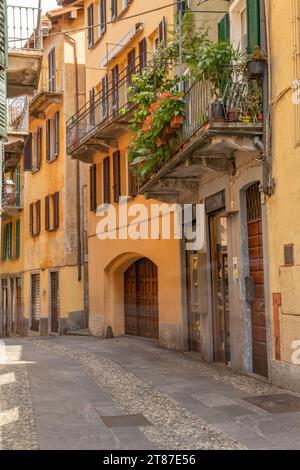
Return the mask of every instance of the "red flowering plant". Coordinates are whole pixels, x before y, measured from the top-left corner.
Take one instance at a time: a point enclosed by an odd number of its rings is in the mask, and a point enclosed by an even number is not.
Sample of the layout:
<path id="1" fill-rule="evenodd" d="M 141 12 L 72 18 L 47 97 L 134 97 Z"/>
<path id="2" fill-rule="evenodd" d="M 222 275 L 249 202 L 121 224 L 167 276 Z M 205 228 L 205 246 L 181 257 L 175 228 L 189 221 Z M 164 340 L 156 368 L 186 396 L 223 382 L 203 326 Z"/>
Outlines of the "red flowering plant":
<path id="1" fill-rule="evenodd" d="M 168 146 L 166 140 L 163 146 L 159 141 L 162 137 L 166 129 L 170 126 L 170 122 L 174 116 L 183 115 L 184 111 L 184 104 L 183 93 L 176 90 L 174 86 L 174 80 L 169 80 L 165 85 L 163 90 L 149 94 L 144 90 L 147 96 L 144 95 L 145 101 L 140 102 L 132 123 L 132 140 L 128 148 L 128 158 L 131 165 L 142 178 L 154 169 L 158 164 L 166 159 L 168 155 Z"/>

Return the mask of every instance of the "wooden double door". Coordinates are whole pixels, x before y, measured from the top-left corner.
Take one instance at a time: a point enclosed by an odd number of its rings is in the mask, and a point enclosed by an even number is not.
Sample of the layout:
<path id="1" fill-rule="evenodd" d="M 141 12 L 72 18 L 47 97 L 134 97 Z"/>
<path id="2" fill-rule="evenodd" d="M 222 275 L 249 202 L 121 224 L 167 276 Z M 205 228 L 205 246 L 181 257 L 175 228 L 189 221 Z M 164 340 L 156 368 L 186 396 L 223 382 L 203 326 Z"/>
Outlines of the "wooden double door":
<path id="1" fill-rule="evenodd" d="M 144 258 L 137 261 L 128 268 L 124 274 L 124 291 L 125 297 L 124 301 L 125 307 L 125 334 L 158 339 L 159 335 L 158 300 L 158 291 L 157 268 L 149 259 Z"/>

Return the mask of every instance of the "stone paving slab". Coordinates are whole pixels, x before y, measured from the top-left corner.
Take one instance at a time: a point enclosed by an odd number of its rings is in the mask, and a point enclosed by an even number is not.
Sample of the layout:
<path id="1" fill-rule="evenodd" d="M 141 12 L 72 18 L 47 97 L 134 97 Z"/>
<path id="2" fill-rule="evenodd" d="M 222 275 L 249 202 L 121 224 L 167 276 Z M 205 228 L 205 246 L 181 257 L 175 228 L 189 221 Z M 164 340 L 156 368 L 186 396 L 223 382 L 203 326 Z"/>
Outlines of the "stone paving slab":
<path id="1" fill-rule="evenodd" d="M 275 415 L 245 400 L 249 397 L 282 394 L 282 390 L 253 378 L 234 374 L 230 369 L 200 362 L 185 354 L 164 350 L 154 341 L 127 337 L 104 340 L 92 337 L 69 336 L 49 338 L 16 338 L 5 341 L 11 356 L 15 358 L 15 362 L 0 367 L 0 449 L 112 449 L 244 449 L 300 449 L 300 413 L 281 413 Z M 107 427 L 100 416 L 122 417 L 129 414 L 141 414 L 150 422 L 151 426 L 136 425 Z"/>

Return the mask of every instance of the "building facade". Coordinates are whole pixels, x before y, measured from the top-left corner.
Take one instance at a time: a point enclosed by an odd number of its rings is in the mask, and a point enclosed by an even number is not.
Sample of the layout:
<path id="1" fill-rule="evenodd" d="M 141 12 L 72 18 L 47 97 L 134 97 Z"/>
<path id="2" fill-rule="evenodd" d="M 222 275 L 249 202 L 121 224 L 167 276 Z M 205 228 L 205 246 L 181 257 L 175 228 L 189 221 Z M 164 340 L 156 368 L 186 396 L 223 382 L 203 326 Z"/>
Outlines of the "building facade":
<path id="1" fill-rule="evenodd" d="M 85 197 L 85 173 L 78 164 L 65 157 L 65 122 L 84 101 L 85 88 L 83 32 L 59 34 L 61 30 L 77 29 L 84 25 L 84 12 L 79 4 L 71 8 L 52 11 L 41 21 L 41 34 L 45 36 L 39 51 L 40 60 L 36 90 L 30 95 L 23 90 L 24 96 L 13 98 L 9 103 L 9 117 L 12 126 L 20 126 L 14 132 L 17 136 L 11 144 L 15 146 L 15 154 L 7 143 L 5 156 L 2 225 L 2 250 L 1 273 L 4 334 L 41 335 L 62 334 L 69 330 L 84 328 L 87 324 L 87 306 L 84 302 L 85 268 L 83 245 L 84 226 L 83 201 Z"/>
<path id="2" fill-rule="evenodd" d="M 272 357 L 271 364 L 272 382 L 298 391 L 300 386 L 299 349 L 300 328 L 299 311 L 299 300 L 297 284 L 299 273 L 299 223 L 296 215 L 299 207 L 299 191 L 298 184 L 300 145 L 300 118 L 299 90 L 300 68 L 299 50 L 300 24 L 299 20 L 300 8 L 300 2 L 296 0 L 284 2 L 266 1 L 268 9 L 271 63 L 271 84 L 272 120 L 270 129 L 272 137 L 272 162 L 271 175 L 273 179 L 274 191 L 268 202 L 268 218 L 269 222 L 268 235 L 269 240 L 270 300 L 270 306 L 272 329 Z"/>

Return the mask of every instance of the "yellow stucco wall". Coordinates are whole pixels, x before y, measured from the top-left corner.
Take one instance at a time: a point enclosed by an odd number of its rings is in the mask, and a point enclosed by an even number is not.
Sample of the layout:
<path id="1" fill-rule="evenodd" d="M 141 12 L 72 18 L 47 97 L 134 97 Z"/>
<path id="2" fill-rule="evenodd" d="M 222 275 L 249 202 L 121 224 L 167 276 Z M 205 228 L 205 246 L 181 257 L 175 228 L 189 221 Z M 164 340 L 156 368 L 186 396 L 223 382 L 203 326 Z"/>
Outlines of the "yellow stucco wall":
<path id="1" fill-rule="evenodd" d="M 273 121 L 272 136 L 272 176 L 275 182 L 275 192 L 268 201 L 268 223 L 270 284 L 271 302 L 273 293 L 281 293 L 282 301 L 280 317 L 281 357 L 284 362 L 292 363 L 292 342 L 300 339 L 300 297 L 299 292 L 300 270 L 300 222 L 298 216 L 300 201 L 299 176 L 300 172 L 300 147 L 297 140 L 300 130 L 297 115 L 300 111 L 300 105 L 296 106 L 292 101 L 292 91 L 290 86 L 295 79 L 300 79 L 300 64 L 296 56 L 299 52 L 299 40 L 300 30 L 299 25 L 300 1 L 288 0 L 284 1 L 268 0 L 268 5 L 271 27 L 270 32 L 271 50 L 272 96 L 273 105 L 272 110 Z M 284 267 L 284 247 L 288 244 L 294 244 L 294 258 L 295 265 L 291 267 Z M 270 305 L 270 313 L 274 306 Z"/>

